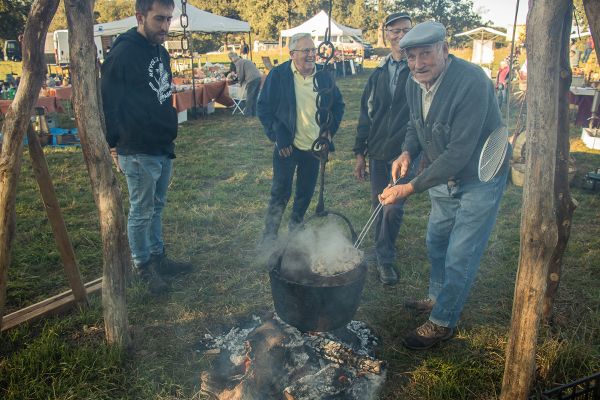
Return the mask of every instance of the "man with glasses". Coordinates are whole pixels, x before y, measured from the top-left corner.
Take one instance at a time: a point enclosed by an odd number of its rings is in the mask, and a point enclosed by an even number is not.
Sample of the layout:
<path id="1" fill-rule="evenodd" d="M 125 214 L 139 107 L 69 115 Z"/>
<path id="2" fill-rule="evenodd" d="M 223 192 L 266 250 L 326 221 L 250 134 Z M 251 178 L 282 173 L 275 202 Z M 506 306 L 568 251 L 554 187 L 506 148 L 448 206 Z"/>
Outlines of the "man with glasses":
<path id="1" fill-rule="evenodd" d="M 406 132 L 406 125 L 409 119 L 409 111 L 406 99 L 405 87 L 409 74 L 407 62 L 399 42 L 411 28 L 412 24 L 410 16 L 404 13 L 393 13 L 385 19 L 385 35 L 390 44 L 391 52 L 379 65 L 370 77 L 363 92 L 354 150 L 356 157 L 354 175 L 360 182 L 366 178 L 366 159 L 368 155 L 369 162 L 372 208 L 379 206 L 378 196 L 391 181 L 391 165 L 401 152 Z M 375 252 L 380 281 L 384 284 L 393 285 L 399 281 L 398 273 L 394 264 L 395 256 L 395 242 L 402 224 L 404 201 L 399 201 L 390 205 L 386 205 L 377 217 L 375 228 Z M 408 177 L 403 180 L 408 183 Z"/>
<path id="2" fill-rule="evenodd" d="M 483 180 L 479 179 L 479 161 L 485 141 L 503 124 L 492 82 L 479 66 L 449 55 L 445 27 L 440 23 L 429 21 L 417 25 L 401 40 L 400 45 L 405 50 L 412 78 L 407 81 L 406 91 L 410 112 L 410 118 L 402 153 L 392 166 L 393 177 L 406 175 L 411 161 L 422 151 L 428 165 L 421 174 L 408 183 L 386 188 L 379 198 L 386 205 L 401 201 L 412 194 L 428 190 L 431 204 L 426 237 L 427 251 L 431 266 L 428 298 L 407 302 L 405 306 L 419 313 L 430 313 L 428 320 L 404 338 L 405 347 L 417 350 L 427 349 L 452 337 L 479 268 L 481 258 L 495 223 L 500 201 L 506 185 L 510 149 L 494 175 Z"/>
<path id="3" fill-rule="evenodd" d="M 292 36 L 289 46 L 290 60 L 278 66 L 269 72 L 258 100 L 258 116 L 269 139 L 275 143 L 273 154 L 273 176 L 270 200 L 265 219 L 265 228 L 262 241 L 263 245 L 272 245 L 277 236 L 283 213 L 291 196 L 293 179 L 296 174 L 296 185 L 295 196 L 289 223 L 290 232 L 301 224 L 314 193 L 319 169 L 319 159 L 315 157 L 311 151 L 312 144 L 318 138 L 320 129 L 315 119 L 317 109 L 313 78 L 317 69 L 315 62 L 316 49 L 310 33 L 300 33 Z M 344 105 L 341 93 L 328 74 L 317 74 L 317 85 L 323 88 L 334 87 L 330 93 L 324 93 L 321 98 L 321 105 L 331 104 L 332 120 L 330 138 L 336 133 L 344 112 Z M 321 120 L 326 120 L 326 111 L 322 111 Z"/>

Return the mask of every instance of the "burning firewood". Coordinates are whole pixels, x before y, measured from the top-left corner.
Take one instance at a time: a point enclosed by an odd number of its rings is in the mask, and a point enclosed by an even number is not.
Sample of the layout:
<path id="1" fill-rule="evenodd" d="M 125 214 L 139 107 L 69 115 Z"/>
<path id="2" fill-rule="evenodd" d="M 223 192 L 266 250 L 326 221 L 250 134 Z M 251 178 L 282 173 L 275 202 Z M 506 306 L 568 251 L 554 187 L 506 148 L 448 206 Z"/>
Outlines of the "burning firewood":
<path id="1" fill-rule="evenodd" d="M 212 361 L 213 370 L 201 372 L 201 391 L 218 400 L 258 400 L 273 399 L 300 400 L 321 400 L 341 397 L 346 400 L 362 400 L 375 397 L 385 380 L 386 373 L 383 363 L 370 357 L 378 340 L 365 324 L 355 321 L 348 325 L 345 332 L 309 334 L 301 332 L 270 314 L 265 323 L 256 323 L 252 329 L 233 328 L 229 333 L 213 338 L 213 344 L 206 347 L 218 346 L 220 351 Z"/>
<path id="2" fill-rule="evenodd" d="M 339 342 L 333 341 L 319 336 L 315 336 L 312 341 L 315 348 L 325 359 L 340 364 L 350 366 L 360 371 L 380 374 L 382 370 L 383 362 L 370 357 L 357 354 L 350 348 Z"/>
<path id="3" fill-rule="evenodd" d="M 284 390 L 284 395 L 286 400 L 311 400 L 324 398 L 338 394 L 349 387 L 352 382 L 348 379 L 340 379 L 340 377 L 345 376 L 343 371 L 338 365 L 330 364 L 314 374 L 305 376 L 299 379 L 294 382 Z"/>

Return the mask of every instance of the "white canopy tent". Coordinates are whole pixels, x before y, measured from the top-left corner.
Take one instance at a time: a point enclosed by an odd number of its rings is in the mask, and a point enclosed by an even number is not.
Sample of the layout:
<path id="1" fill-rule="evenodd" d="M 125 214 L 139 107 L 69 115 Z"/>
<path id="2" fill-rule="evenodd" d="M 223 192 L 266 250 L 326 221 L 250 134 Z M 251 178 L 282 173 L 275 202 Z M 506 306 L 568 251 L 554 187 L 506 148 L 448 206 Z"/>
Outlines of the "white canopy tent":
<path id="1" fill-rule="evenodd" d="M 318 14 L 296 27 L 281 31 L 280 36 L 283 37 L 290 37 L 297 33 L 309 33 L 313 36 L 324 36 L 327 28 L 329 19 L 328 15 L 325 11 L 321 10 Z M 338 23 L 332 19 L 331 22 L 331 35 L 352 35 L 362 37 L 362 31 L 359 29 L 351 28 Z"/>
<path id="2" fill-rule="evenodd" d="M 188 25 L 187 30 L 191 32 L 213 33 L 220 32 L 250 32 L 250 26 L 248 22 L 228 18 L 210 13 L 199 9 L 188 3 L 186 7 L 188 18 Z M 120 34 L 137 25 L 136 17 L 132 16 L 127 18 L 106 23 L 102 23 L 94 25 L 94 36 L 110 36 Z M 183 32 L 180 19 L 181 11 L 181 4 L 176 2 L 172 21 L 170 28 L 170 33 L 179 33 Z"/>
<path id="3" fill-rule="evenodd" d="M 482 36 L 486 40 L 493 40 L 497 38 L 497 37 L 501 37 L 505 39 L 505 40 L 509 40 L 507 33 L 499 31 L 495 29 L 487 27 L 479 27 L 469 31 L 460 33 L 455 35 L 455 37 L 467 36 L 473 39 L 482 39 Z"/>
<path id="4" fill-rule="evenodd" d="M 497 41 L 502 41 L 507 40 L 507 33 L 502 32 L 488 27 L 479 27 L 469 31 L 454 35 L 457 37 L 467 36 L 473 40 L 473 48 L 471 62 L 481 65 L 486 64 L 491 64 L 494 59 L 494 43 Z"/>

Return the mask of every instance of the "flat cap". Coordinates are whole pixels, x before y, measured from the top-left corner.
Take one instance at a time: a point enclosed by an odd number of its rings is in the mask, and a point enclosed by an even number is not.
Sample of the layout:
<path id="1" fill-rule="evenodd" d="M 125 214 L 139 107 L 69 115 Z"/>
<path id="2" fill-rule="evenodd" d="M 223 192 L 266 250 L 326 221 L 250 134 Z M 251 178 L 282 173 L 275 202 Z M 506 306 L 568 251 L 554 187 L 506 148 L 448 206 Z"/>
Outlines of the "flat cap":
<path id="1" fill-rule="evenodd" d="M 404 49 L 408 48 L 428 45 L 445 40 L 446 34 L 446 30 L 443 24 L 432 21 L 428 21 L 415 25 L 399 42 L 400 47 Z"/>
<path id="2" fill-rule="evenodd" d="M 407 19 L 412 22 L 412 20 L 410 16 L 406 13 L 400 12 L 396 12 L 398 13 L 393 13 L 387 16 L 384 26 L 386 26 L 386 27 L 390 24 L 400 19 Z"/>

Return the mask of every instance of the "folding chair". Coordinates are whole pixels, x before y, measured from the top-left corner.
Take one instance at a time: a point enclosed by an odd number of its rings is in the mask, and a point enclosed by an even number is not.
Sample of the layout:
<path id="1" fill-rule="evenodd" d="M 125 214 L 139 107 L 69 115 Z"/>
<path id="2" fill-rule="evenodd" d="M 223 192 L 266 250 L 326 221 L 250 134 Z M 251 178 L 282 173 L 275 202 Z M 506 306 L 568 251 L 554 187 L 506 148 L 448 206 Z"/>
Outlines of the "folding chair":
<path id="1" fill-rule="evenodd" d="M 232 114 L 233 116 L 237 112 L 242 113 L 240 114 L 245 115 L 245 110 L 246 94 L 244 90 L 238 85 L 232 85 L 228 87 L 229 93 L 234 103 L 234 108 Z"/>

